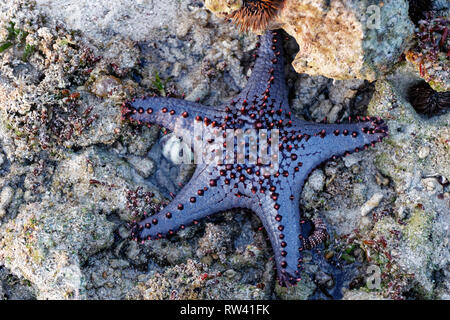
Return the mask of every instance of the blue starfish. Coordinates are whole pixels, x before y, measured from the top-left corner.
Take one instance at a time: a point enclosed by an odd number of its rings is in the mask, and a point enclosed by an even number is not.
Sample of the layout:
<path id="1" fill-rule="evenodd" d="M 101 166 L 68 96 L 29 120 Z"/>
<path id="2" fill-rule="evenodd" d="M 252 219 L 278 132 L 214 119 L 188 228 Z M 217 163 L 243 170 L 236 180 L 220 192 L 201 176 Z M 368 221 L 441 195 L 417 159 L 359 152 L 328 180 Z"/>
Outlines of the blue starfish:
<path id="1" fill-rule="evenodd" d="M 173 98 L 156 97 L 137 99 L 125 102 L 122 107 L 122 118 L 141 124 L 158 124 L 185 138 L 193 135 L 195 123 L 201 123 L 211 130 L 218 129 L 267 129 L 269 145 L 276 140 L 271 130 L 278 129 L 278 169 L 270 173 L 263 170 L 271 166 L 259 162 L 254 163 L 245 157 L 231 164 L 199 163 L 190 181 L 172 201 L 162 211 L 135 224 L 132 230 L 132 238 L 138 241 L 161 238 L 170 235 L 192 223 L 197 224 L 199 220 L 215 213 L 235 208 L 247 208 L 257 214 L 267 232 L 273 248 L 280 285 L 291 285 L 299 282 L 302 265 L 302 250 L 314 247 L 327 237 L 325 226 L 319 219 L 315 220 L 310 234 L 306 234 L 306 228 L 299 211 L 299 200 L 304 183 L 313 169 L 329 159 L 355 152 L 362 151 L 382 140 L 387 134 L 387 128 L 380 118 L 359 117 L 355 123 L 341 124 L 318 124 L 297 119 L 291 116 L 288 99 L 288 90 L 285 83 L 282 38 L 279 31 L 268 31 L 260 40 L 257 58 L 247 85 L 238 96 L 225 105 L 212 107 Z"/>

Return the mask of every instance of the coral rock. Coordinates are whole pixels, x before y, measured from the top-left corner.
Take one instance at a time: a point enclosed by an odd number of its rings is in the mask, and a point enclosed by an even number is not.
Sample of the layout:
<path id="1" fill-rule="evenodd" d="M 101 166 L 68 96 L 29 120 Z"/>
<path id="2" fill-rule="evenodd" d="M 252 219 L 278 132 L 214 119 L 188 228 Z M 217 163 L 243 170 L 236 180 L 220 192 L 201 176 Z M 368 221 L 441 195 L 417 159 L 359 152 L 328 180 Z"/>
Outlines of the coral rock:
<path id="1" fill-rule="evenodd" d="M 225 15 L 237 10 L 239 10 L 242 6 L 242 4 L 243 0 L 205 0 L 205 7 L 211 11 L 218 14 L 218 15 L 225 14 Z"/>
<path id="2" fill-rule="evenodd" d="M 337 0 L 333 1 L 319 0 L 285 0 L 282 6 L 269 23 L 269 29 L 283 28 L 286 32 L 295 38 L 300 47 L 300 51 L 293 62 L 294 69 L 299 73 L 306 73 L 310 75 L 320 75 L 336 79 L 350 79 L 354 78 L 374 80 L 386 73 L 399 59 L 413 33 L 413 26 L 408 15 L 408 4 L 406 0 L 388 0 L 383 2 L 372 0 Z M 215 2 L 228 2 L 225 0 L 216 0 Z M 218 15 L 219 11 L 211 10 Z M 239 23 L 245 26 L 245 21 Z M 260 33 L 264 30 L 255 30 Z"/>
<path id="3" fill-rule="evenodd" d="M 406 60 L 413 64 L 420 76 L 430 85 L 432 89 L 438 92 L 445 92 L 450 91 L 450 37 L 448 37 L 448 29 L 450 25 L 450 21 L 449 17 L 438 17 L 428 14 L 426 19 L 419 21 L 419 27 L 416 36 L 417 42 L 415 46 L 405 53 Z"/>
<path id="4" fill-rule="evenodd" d="M 408 16 L 408 7 L 406 1 L 384 1 L 381 6 L 378 1 L 343 0 L 333 1 L 286 0 L 285 4 L 274 23 L 280 26 L 298 41 L 300 49 L 293 63 L 294 69 L 300 73 L 307 73 L 311 75 L 321 75 L 336 79 L 345 79 L 356 78 L 374 80 L 395 63 L 402 52 L 407 40 L 412 34 L 413 28 Z"/>

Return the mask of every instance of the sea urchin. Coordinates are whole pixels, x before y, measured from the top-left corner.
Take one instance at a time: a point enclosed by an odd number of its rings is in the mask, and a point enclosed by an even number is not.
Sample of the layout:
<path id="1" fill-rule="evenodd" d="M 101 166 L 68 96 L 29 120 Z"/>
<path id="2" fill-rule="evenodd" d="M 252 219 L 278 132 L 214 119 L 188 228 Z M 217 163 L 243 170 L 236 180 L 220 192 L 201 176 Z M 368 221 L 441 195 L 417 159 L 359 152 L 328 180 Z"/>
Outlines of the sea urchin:
<path id="1" fill-rule="evenodd" d="M 242 31 L 262 31 L 266 29 L 270 22 L 277 14 L 284 2 L 284 0 L 244 0 L 241 8 L 227 15 L 227 17 L 240 27 Z"/>
<path id="2" fill-rule="evenodd" d="M 450 108 L 450 92 L 437 92 L 432 89 L 429 84 L 424 81 L 420 82 L 409 89 L 408 93 L 410 102 L 416 111 L 421 114 L 424 114 L 430 117 L 434 115 L 439 114 L 445 110 Z"/>

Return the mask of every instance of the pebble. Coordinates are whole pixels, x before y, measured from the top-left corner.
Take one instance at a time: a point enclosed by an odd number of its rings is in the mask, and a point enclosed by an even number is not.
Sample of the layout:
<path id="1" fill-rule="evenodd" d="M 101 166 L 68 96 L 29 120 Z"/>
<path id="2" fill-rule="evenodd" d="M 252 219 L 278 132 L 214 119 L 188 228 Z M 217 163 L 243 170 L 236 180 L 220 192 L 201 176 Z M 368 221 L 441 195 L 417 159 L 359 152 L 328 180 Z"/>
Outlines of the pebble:
<path id="1" fill-rule="evenodd" d="M 381 186 L 385 186 L 384 187 L 388 186 L 390 181 L 389 180 L 389 179 L 383 176 L 378 172 L 377 172 L 375 177 L 376 181 L 377 184 Z"/>
<path id="2" fill-rule="evenodd" d="M 404 207 L 400 207 L 396 212 L 396 216 L 399 220 L 403 220 L 407 218 L 408 214 L 408 210 Z"/>
<path id="3" fill-rule="evenodd" d="M 362 216 L 366 216 L 368 214 L 375 208 L 379 205 L 384 196 L 383 195 L 382 193 L 375 193 L 361 208 L 361 214 Z"/>
<path id="4" fill-rule="evenodd" d="M 178 24 L 176 30 L 176 35 L 178 39 L 182 40 L 186 37 L 189 32 L 192 26 L 186 23 L 180 23 L 182 24 Z"/>
<path id="5" fill-rule="evenodd" d="M 420 159 L 424 159 L 428 156 L 430 152 L 430 148 L 426 146 L 422 147 L 420 147 L 418 151 L 418 156 Z"/>
<path id="6" fill-rule="evenodd" d="M 322 170 L 320 169 L 316 169 L 318 170 L 314 170 L 308 180 L 308 182 L 313 190 L 318 191 L 322 191 L 324 187 L 325 181 L 325 176 Z"/>
<path id="7" fill-rule="evenodd" d="M 107 97 L 115 93 L 120 91 L 121 81 L 117 78 L 113 76 L 107 75 L 109 76 L 100 76 L 93 84 L 91 90 L 94 94 L 100 97 Z"/>
<path id="8" fill-rule="evenodd" d="M 14 196 L 14 189 L 9 186 L 5 186 L 2 190 L 0 194 L 0 208 L 3 213 L 0 213 L 0 218 L 5 214 L 6 210 L 12 201 Z"/>
<path id="9" fill-rule="evenodd" d="M 154 163 L 151 159 L 142 157 L 135 156 L 131 156 L 127 159 L 131 166 L 137 171 L 139 175 L 145 178 L 149 177 L 153 172 L 155 168 L 155 164 Z"/>
<path id="10" fill-rule="evenodd" d="M 358 163 L 362 160 L 362 154 L 360 153 L 354 153 L 342 158 L 346 167 L 349 168 Z"/>
<path id="11" fill-rule="evenodd" d="M 222 274 L 227 278 L 230 279 L 233 279 L 236 275 L 237 274 L 235 270 L 231 269 L 229 269 L 227 270 Z"/>
<path id="12" fill-rule="evenodd" d="M 430 177 L 432 178 L 428 178 L 422 179 L 422 183 L 427 191 L 430 192 L 441 192 L 443 191 L 443 187 L 436 178 Z"/>

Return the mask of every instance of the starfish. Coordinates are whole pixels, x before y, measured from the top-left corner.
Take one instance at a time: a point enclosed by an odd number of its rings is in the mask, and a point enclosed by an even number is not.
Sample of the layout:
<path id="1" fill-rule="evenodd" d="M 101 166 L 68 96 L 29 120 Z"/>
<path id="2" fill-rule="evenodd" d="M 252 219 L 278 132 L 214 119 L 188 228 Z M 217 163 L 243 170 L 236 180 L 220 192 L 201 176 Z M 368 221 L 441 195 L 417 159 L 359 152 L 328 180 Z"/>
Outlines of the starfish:
<path id="1" fill-rule="evenodd" d="M 300 196 L 304 183 L 313 169 L 327 160 L 367 149 L 387 136 L 387 127 L 382 119 L 373 117 L 357 117 L 355 123 L 337 124 L 313 123 L 298 119 L 291 115 L 288 98 L 288 90 L 285 83 L 282 38 L 280 31 L 268 31 L 260 39 L 256 61 L 247 84 L 240 94 L 224 105 L 213 107 L 179 99 L 162 97 L 148 97 L 125 102 L 122 106 L 122 118 L 140 124 L 157 124 L 165 127 L 184 139 L 193 136 L 195 125 L 200 123 L 208 130 L 220 130 L 225 138 L 230 130 L 258 130 L 264 133 L 259 137 L 258 144 L 265 138 L 268 142 L 268 149 L 275 160 L 268 164 L 259 158 L 255 161 L 248 156 L 237 156 L 233 163 L 225 162 L 206 163 L 199 161 L 191 179 L 168 205 L 158 213 L 148 217 L 132 226 L 131 237 L 137 241 L 157 239 L 173 234 L 191 224 L 198 224 L 201 219 L 218 212 L 236 208 L 246 208 L 257 214 L 266 230 L 273 248 L 278 278 L 281 285 L 294 285 L 299 281 L 302 268 L 302 251 L 314 247 L 328 237 L 325 225 L 320 219 L 313 220 L 313 225 L 302 220 L 299 207 Z M 225 147 L 229 141 L 211 139 L 207 142 L 213 145 L 213 152 L 217 153 L 219 143 Z M 249 139 L 242 144 L 249 148 Z M 238 147 L 233 146 L 232 152 L 236 153 Z"/>

